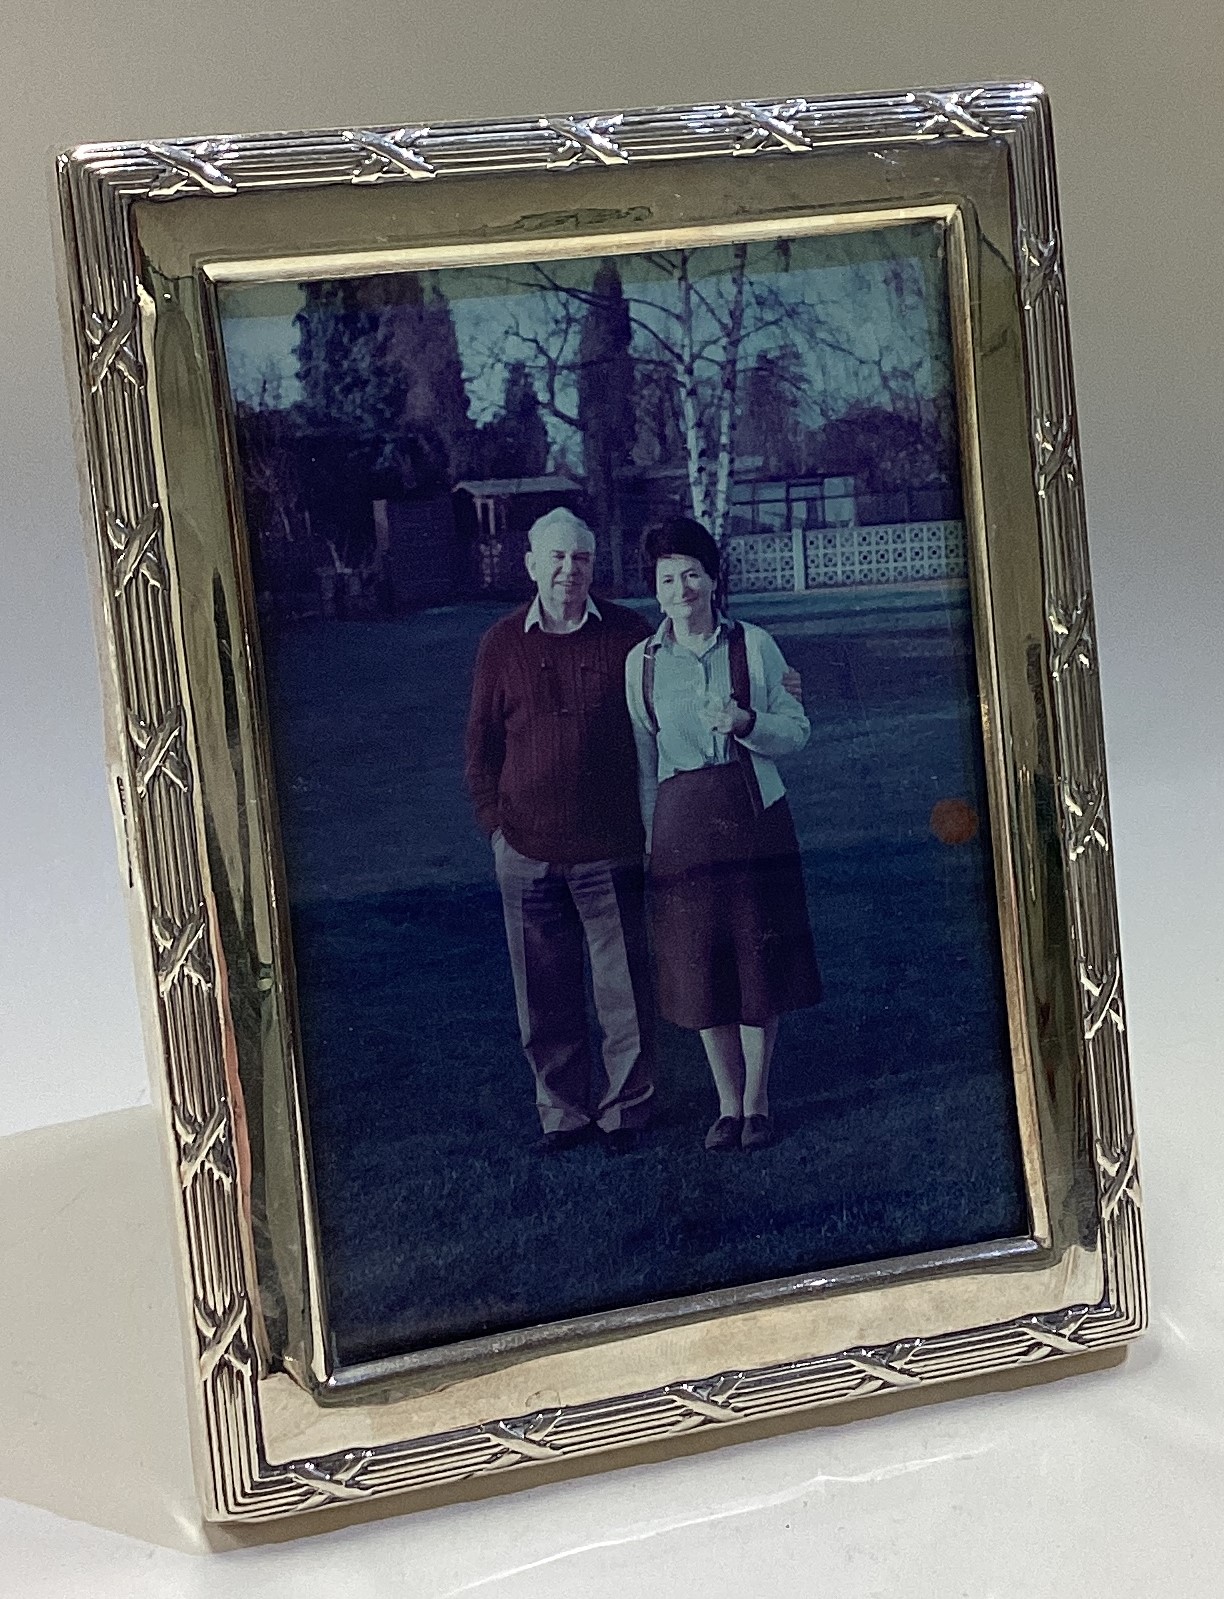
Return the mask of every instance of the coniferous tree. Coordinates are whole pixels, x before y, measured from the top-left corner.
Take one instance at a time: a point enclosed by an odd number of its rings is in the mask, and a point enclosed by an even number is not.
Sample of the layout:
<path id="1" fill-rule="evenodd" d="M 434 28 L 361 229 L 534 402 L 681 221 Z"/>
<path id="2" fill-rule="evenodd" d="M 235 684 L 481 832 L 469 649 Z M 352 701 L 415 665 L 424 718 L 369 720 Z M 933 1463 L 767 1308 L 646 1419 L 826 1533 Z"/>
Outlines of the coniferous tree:
<path id="1" fill-rule="evenodd" d="M 549 436 L 531 374 L 524 362 L 514 361 L 507 367 L 502 412 L 480 430 L 480 451 L 484 476 L 492 478 L 525 478 L 543 475 L 547 471 L 550 448 Z"/>
<path id="2" fill-rule="evenodd" d="M 579 426 L 581 431 L 587 495 L 600 544 L 610 550 L 612 581 L 615 592 L 624 590 L 623 536 L 620 518 L 617 474 L 632 461 L 636 430 L 634 403 L 634 365 L 630 352 L 632 330 L 629 311 L 616 261 L 605 257 L 596 271 L 579 341 L 576 376 Z"/>
<path id="3" fill-rule="evenodd" d="M 337 431 L 366 441 L 385 440 L 392 435 L 400 398 L 393 375 L 381 359 L 383 292 L 378 279 L 344 279 L 305 284 L 304 304 L 294 320 L 298 330 L 298 374 L 302 392 L 301 407 L 305 424 L 309 429 Z"/>
<path id="4" fill-rule="evenodd" d="M 383 316 L 388 294 L 387 280 L 372 278 L 323 281 L 304 285 L 304 303 L 295 320 L 298 332 L 298 373 L 302 394 L 298 409 L 303 423 L 299 451 L 302 489 L 313 533 L 328 563 L 345 572 L 365 567 L 374 553 L 373 500 L 399 490 L 400 442 L 398 420 L 403 401 L 402 388 L 383 356 Z"/>
<path id="5" fill-rule="evenodd" d="M 436 475 L 452 484 L 469 470 L 475 436 L 454 320 L 449 302 L 437 284 L 423 285 L 419 274 L 402 274 L 394 278 L 395 294 L 381 313 L 380 360 L 402 396 L 396 427 L 406 453 L 416 462 L 431 461 Z"/>
<path id="6" fill-rule="evenodd" d="M 426 302 L 424 317 L 429 355 L 429 404 L 448 450 L 452 475 L 456 479 L 468 470 L 474 445 L 475 429 L 470 413 L 470 404 L 463 368 L 457 332 L 450 303 L 440 288 L 435 287 Z"/>

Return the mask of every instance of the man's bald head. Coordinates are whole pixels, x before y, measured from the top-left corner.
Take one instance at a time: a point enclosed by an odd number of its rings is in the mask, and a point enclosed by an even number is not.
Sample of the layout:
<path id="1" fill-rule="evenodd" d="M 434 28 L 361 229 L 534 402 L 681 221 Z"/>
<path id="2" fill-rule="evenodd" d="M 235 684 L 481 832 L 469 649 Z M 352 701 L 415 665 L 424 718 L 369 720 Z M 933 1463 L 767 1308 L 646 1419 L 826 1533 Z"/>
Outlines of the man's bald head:
<path id="1" fill-rule="evenodd" d="M 527 570 L 536 586 L 541 606 L 547 617 L 558 626 L 578 625 L 585 613 L 594 567 L 595 537 L 589 526 L 571 511 L 558 507 L 536 521 L 528 532 L 529 545 L 525 558 Z"/>
<path id="2" fill-rule="evenodd" d="M 593 551 L 595 547 L 595 536 L 590 526 L 573 512 L 563 507 L 557 507 L 536 520 L 528 531 L 528 543 L 531 550 L 536 551 L 547 548 L 561 548 L 560 541 L 570 548 L 585 548 Z"/>

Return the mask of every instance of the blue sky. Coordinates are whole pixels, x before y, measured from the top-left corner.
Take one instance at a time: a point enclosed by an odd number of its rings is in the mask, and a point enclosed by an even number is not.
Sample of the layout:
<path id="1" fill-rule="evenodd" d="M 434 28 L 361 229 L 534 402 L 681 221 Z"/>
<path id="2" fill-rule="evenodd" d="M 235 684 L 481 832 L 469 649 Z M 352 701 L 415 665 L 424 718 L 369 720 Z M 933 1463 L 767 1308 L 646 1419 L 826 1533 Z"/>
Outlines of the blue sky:
<path id="1" fill-rule="evenodd" d="M 759 354 L 789 344 L 799 354 L 811 393 L 827 415 L 840 413 L 853 400 L 881 403 L 898 378 L 917 397 L 932 397 L 950 382 L 939 232 L 930 224 L 793 240 L 784 259 L 772 243 L 750 246 L 748 330 L 741 354 L 741 371 Z M 535 267 L 529 265 L 461 268 L 430 273 L 452 307 L 474 421 L 487 421 L 500 406 L 506 365 L 513 359 L 533 359 L 528 343 L 537 340 L 559 355 L 558 314 L 565 297 L 534 282 Z M 266 403 L 290 405 L 298 396 L 295 317 L 304 300 L 301 284 L 226 285 L 221 294 L 224 340 L 231 383 L 238 397 L 253 401 L 263 388 Z M 616 258 L 637 320 L 635 355 L 658 354 L 651 327 L 665 334 L 674 328 L 678 294 L 663 257 L 627 255 Z M 727 306 L 731 247 L 719 246 L 690 252 L 692 276 L 715 309 Z M 546 264 L 546 270 L 564 284 L 585 288 L 595 271 L 593 259 Z M 697 338 L 709 338 L 714 359 L 720 355 L 715 321 L 698 313 Z M 564 409 L 574 409 L 573 387 L 563 380 L 557 394 Z M 567 427 L 551 421 L 554 445 L 564 446 Z M 571 333 L 568 352 L 576 350 L 576 333 Z"/>

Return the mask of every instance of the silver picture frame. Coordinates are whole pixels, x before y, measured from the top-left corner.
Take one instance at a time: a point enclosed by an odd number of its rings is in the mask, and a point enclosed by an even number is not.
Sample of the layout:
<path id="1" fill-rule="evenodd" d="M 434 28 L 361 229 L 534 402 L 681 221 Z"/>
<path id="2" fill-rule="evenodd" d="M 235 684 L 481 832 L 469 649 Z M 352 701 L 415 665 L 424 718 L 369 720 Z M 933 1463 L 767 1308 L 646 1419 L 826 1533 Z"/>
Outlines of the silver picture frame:
<path id="1" fill-rule="evenodd" d="M 59 158 L 68 320 L 79 363 L 82 455 L 92 521 L 112 792 L 126 871 L 152 1074 L 172 1174 L 200 1493 L 207 1516 L 256 1521 L 417 1490 L 446 1490 L 714 1430 L 1091 1355 L 1137 1336 L 1147 1316 L 1137 1157 L 1130 1096 L 1095 642 L 1049 105 L 1041 86 L 1020 82 L 906 92 L 382 128 L 80 146 Z M 217 292 L 224 285 L 583 256 L 864 229 L 926 218 L 945 227 L 973 611 L 1008 1021 L 1030 1223 L 1026 1236 L 848 1266 L 562 1320 L 354 1366 L 337 1364 L 327 1336 L 292 963 L 240 482 L 223 376 Z"/>

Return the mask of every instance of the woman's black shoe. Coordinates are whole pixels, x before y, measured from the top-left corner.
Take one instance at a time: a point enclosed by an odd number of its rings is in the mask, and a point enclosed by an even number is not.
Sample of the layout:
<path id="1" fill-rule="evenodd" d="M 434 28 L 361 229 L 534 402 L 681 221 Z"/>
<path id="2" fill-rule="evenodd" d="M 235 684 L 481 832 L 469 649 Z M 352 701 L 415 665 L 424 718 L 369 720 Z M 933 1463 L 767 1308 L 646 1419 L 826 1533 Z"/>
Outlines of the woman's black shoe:
<path id="1" fill-rule="evenodd" d="M 752 1115 L 745 1118 L 740 1139 L 740 1147 L 745 1150 L 752 1150 L 766 1147 L 774 1142 L 775 1134 L 772 1117 L 760 1115 Z"/>
<path id="2" fill-rule="evenodd" d="M 705 1150 L 712 1152 L 728 1152 L 739 1149 L 741 1145 L 742 1118 L 731 1116 L 720 1116 L 709 1129 L 704 1140 Z"/>
<path id="3" fill-rule="evenodd" d="M 535 1148 L 539 1154 L 558 1154 L 590 1141 L 593 1129 L 591 1124 L 585 1124 L 578 1128 L 545 1132 L 536 1143 Z"/>

